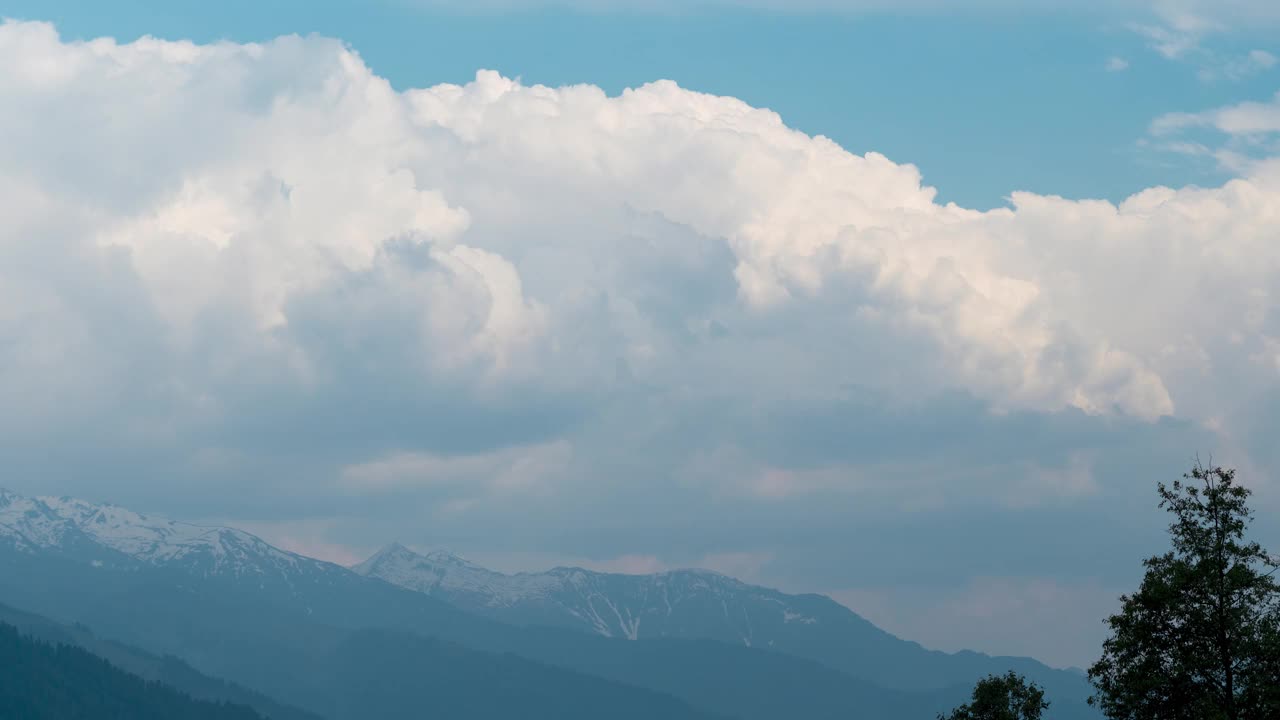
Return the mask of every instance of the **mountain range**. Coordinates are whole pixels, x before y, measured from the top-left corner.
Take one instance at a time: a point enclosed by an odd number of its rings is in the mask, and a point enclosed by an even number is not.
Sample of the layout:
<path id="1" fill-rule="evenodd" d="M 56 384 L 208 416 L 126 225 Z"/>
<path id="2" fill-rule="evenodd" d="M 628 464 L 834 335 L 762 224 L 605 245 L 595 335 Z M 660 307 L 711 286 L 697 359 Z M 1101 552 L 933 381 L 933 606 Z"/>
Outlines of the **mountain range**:
<path id="1" fill-rule="evenodd" d="M 975 653 L 938 654 L 884 632 L 843 606 L 823 596 L 785 594 L 701 570 L 631 577 L 564 567 L 537 574 L 503 575 L 443 554 L 420 555 L 393 544 L 353 569 L 284 551 L 242 530 L 192 525 L 71 498 L 30 498 L 0 490 L 0 602 L 60 623 L 87 627 L 104 642 L 121 643 L 153 656 L 177 658 L 194 672 L 243 689 L 240 700 L 256 698 L 324 718 L 408 718 L 430 713 L 451 718 L 824 718 L 929 718 L 964 699 L 976 678 L 1016 668 L 1049 689 L 1057 720 L 1097 718 L 1083 702 L 1089 690 L 1083 677 L 1022 658 L 993 658 Z M 261 701 L 245 703 L 268 715 L 272 713 Z"/>
<path id="2" fill-rule="evenodd" d="M 541 573 L 502 574 L 476 565 L 448 552 L 417 553 L 395 542 L 352 568 L 355 572 L 442 599 L 465 610 L 514 624 L 555 626 L 628 640 L 663 638 L 702 639 L 778 651 L 813 660 L 890 688 L 935 690 L 966 683 L 976 676 L 1015 670 L 1035 679 L 1056 695 L 1087 692 L 1078 673 L 1057 671 L 1029 658 L 988 656 L 971 652 L 954 654 L 932 651 L 881 630 L 845 606 L 823 595 L 797 595 L 748 584 L 713 571 L 684 569 L 652 574 L 605 573 L 563 566 Z"/>

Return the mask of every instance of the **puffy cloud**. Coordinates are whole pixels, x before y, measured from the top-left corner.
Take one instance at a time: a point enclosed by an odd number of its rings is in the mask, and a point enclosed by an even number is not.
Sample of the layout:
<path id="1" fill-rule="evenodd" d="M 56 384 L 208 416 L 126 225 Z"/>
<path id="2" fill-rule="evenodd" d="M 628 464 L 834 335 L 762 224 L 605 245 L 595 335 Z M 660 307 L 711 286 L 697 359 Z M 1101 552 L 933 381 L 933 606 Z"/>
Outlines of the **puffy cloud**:
<path id="1" fill-rule="evenodd" d="M 119 392 L 146 399 L 155 420 L 173 415 L 207 429 L 253 413 L 265 387 L 277 403 L 361 397 L 357 382 L 400 384 L 417 414 L 556 396 L 581 409 L 601 402 L 601 390 L 635 383 L 728 393 L 750 384 L 766 404 L 854 383 L 905 395 L 963 389 L 1000 411 L 1072 409 L 1153 419 L 1176 412 L 1203 421 L 1227 411 L 1219 398 L 1241 399 L 1240 371 L 1271 383 L 1275 363 L 1257 362 L 1276 341 L 1271 299 L 1278 252 L 1268 237 L 1280 204 L 1276 174 L 1267 170 L 1214 189 L 1149 189 L 1117 205 L 1014 192 L 1009 208 L 983 212 L 937 203 L 916 168 L 791 130 L 772 112 L 660 81 L 610 97 L 594 86 L 528 87 L 486 71 L 472 83 L 396 92 L 337 41 L 288 37 L 260 45 L 171 43 L 158 40 L 63 42 L 49 25 L 9 22 L 0 29 L 0 53 L 11 70 L 0 83 L 6 106 L 4 147 L 6 312 L 0 319 L 12 367 L 3 383 L 7 424 L 49 411 L 39 398 L 84 396 L 82 406 L 57 408 L 60 421 L 97 409 L 142 422 Z"/>

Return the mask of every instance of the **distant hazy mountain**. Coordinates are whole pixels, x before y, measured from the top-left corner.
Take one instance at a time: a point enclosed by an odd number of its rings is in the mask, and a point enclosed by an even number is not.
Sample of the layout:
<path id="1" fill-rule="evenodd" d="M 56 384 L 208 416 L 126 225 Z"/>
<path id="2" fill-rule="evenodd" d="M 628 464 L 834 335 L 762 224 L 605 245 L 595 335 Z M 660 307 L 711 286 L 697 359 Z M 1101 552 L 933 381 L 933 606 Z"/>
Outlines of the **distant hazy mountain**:
<path id="1" fill-rule="evenodd" d="M 242 531 L 195 526 L 72 499 L 28 498 L 0 491 L 0 601 L 65 622 L 83 622 L 100 636 L 180 658 L 202 673 L 232 681 L 277 700 L 331 718 L 419 718 L 427 708 L 445 708 L 449 718 L 685 718 L 892 720 L 930 717 L 963 699 L 991 660 L 982 656 L 970 670 L 949 668 L 958 680 L 953 686 L 917 691 L 891 689 L 829 663 L 762 649 L 789 638 L 761 621 L 753 589 L 721 576 L 690 574 L 694 582 L 722 582 L 723 590 L 749 588 L 739 604 L 719 606 L 719 618 L 747 606 L 757 647 L 745 647 L 740 635 L 708 632 L 712 610 L 690 614 L 684 638 L 674 620 L 666 637 L 650 636 L 642 605 L 629 606 L 633 641 L 565 628 L 531 617 L 507 624 L 458 607 L 455 598 L 435 597 L 276 548 Z M 779 626 L 853 625 L 865 635 L 841 634 L 826 644 L 855 643 L 834 656 L 874 665 L 877 660 L 895 666 L 894 679 L 910 673 L 908 647 L 927 659 L 928 653 L 883 633 L 846 610 L 829 615 L 807 598 L 778 595 L 789 608 L 780 614 Z M 1055 695 L 1055 720 L 1097 718 L 1066 694 Z M 704 591 L 690 585 L 690 609 Z M 603 622 L 605 604 L 592 604 Z M 629 617 L 615 597 L 620 619 Z"/>
<path id="2" fill-rule="evenodd" d="M 0 717 L 24 720 L 102 720 L 110 718 L 128 718 L 132 720 L 168 720 L 174 718 L 189 720 L 262 720 L 262 716 L 245 706 L 201 701 L 161 684 L 146 681 L 111 665 L 105 660 L 78 647 L 48 644 L 20 634 L 13 626 L 0 624 Z"/>
<path id="3" fill-rule="evenodd" d="M 771 647 L 774 634 L 773 622 L 815 624 L 817 619 L 793 610 L 785 595 L 745 584 L 724 575 L 704 570 L 680 570 L 650 575 L 629 575 L 593 572 L 578 568 L 558 567 L 543 573 L 502 574 L 475 565 L 443 551 L 420 555 L 399 544 L 391 544 L 353 568 L 354 572 L 445 599 L 460 607 L 514 622 L 568 627 L 616 638 L 694 637 L 720 640 L 748 646 Z M 760 620 L 771 624 L 768 628 L 755 627 Z"/>
<path id="4" fill-rule="evenodd" d="M 98 637 L 84 625 L 66 625 L 35 614 L 0 605 L 0 625 L 12 626 L 23 635 L 50 645 L 64 645 L 77 647 L 105 660 L 115 667 L 148 682 L 158 683 L 188 695 L 197 700 L 246 706 L 273 720 L 318 720 L 320 716 L 278 703 L 264 695 L 228 682 L 202 674 L 179 659 L 170 655 L 156 656 L 134 647 Z M 0 711 L 0 718 L 13 717 Z"/>
<path id="5" fill-rule="evenodd" d="M 1084 700 L 1089 691 L 1079 672 L 1055 670 L 1029 658 L 993 657 L 971 652 L 952 654 L 930 651 L 881 630 L 842 605 L 822 595 L 793 595 L 745 583 L 709 570 L 681 570 L 645 575 L 627 575 L 561 567 L 540 573 L 505 574 L 485 569 L 446 552 L 419 554 L 399 544 L 391 544 L 353 568 L 355 572 L 450 601 L 461 608 L 511 623 L 572 628 L 608 637 L 632 639 L 659 638 L 708 639 L 739 645 L 772 649 L 818 661 L 883 686 L 905 689 L 940 689 L 967 683 L 980 675 L 1017 669 L 1051 690 L 1053 696 Z"/>
<path id="6" fill-rule="evenodd" d="M 418 718 L 425 712 L 448 718 L 600 718 L 710 720 L 714 716 L 660 693 L 518 657 L 475 650 L 421 635 L 460 635 L 497 640 L 505 634 L 505 627 L 467 614 L 447 604 L 356 575 L 346 568 L 280 550 L 251 535 L 229 528 L 198 526 L 68 498 L 27 498 L 0 489 L 0 601 L 64 621 L 85 624 L 106 638 L 138 645 L 150 653 L 175 655 L 202 671 L 328 718 Z M 382 623 L 419 632 L 411 633 L 374 629 Z"/>

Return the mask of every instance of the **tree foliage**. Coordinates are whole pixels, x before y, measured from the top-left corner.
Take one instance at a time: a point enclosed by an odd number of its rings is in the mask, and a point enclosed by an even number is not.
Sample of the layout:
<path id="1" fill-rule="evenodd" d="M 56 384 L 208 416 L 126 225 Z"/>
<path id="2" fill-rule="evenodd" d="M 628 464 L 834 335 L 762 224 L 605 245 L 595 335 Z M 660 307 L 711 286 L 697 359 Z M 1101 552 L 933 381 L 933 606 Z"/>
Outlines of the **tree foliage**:
<path id="1" fill-rule="evenodd" d="M 79 648 L 66 645 L 51 645 L 22 636 L 12 625 L 0 624 L 0 717 L 27 720 L 166 720 L 174 718 L 189 720 L 261 720 L 261 716 L 246 706 L 200 701 L 169 687 L 134 676 Z"/>
<path id="2" fill-rule="evenodd" d="M 1111 633 L 1101 658 L 1088 671 L 1097 693 L 1090 701 L 1115 720 L 1274 720 L 1280 717 L 1280 588 L 1275 580 L 1276 560 L 1246 535 L 1252 516 L 1246 503 L 1251 492 L 1235 483 L 1235 470 L 1197 465 L 1182 481 L 1159 485 L 1160 505 L 1174 516 L 1169 528 L 1172 550 L 1145 561 L 1146 574 L 1137 592 L 1122 597 L 1122 610 L 1107 620 Z"/>
<path id="3" fill-rule="evenodd" d="M 1044 692 L 1035 683 L 1029 683 L 1021 676 L 1011 671 L 1002 676 L 991 675 L 977 683 L 973 691 L 971 702 L 960 706 L 947 715 L 938 715 L 939 720 L 1040 720 L 1043 712 L 1050 704 L 1044 700 Z"/>

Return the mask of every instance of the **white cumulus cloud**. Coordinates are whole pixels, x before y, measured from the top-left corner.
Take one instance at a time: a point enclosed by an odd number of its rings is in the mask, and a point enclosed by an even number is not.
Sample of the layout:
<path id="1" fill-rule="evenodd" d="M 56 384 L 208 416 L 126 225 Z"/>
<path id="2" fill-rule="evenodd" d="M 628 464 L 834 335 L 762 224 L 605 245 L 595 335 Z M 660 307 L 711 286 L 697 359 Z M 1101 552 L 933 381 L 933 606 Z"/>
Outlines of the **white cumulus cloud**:
<path id="1" fill-rule="evenodd" d="M 0 27 L 0 105 L 21 110 L 0 116 L 0 211 L 0 349 L 8 370 L 0 381 L 4 426 L 30 434 L 111 418 L 112 430 L 133 437 L 230 427 L 262 414 L 299 429 L 357 414 L 403 413 L 396 438 L 346 461 L 436 464 L 441 447 L 413 448 L 412 429 L 440 444 L 468 411 L 477 433 L 494 432 L 490 448 L 548 441 L 505 426 L 519 422 L 556 434 L 527 410 L 550 402 L 587 417 L 629 385 L 700 394 L 749 392 L 762 403 L 820 396 L 848 382 L 905 395 L 955 390 L 980 398 L 996 412 L 1069 410 L 1152 420 L 1172 414 L 1204 423 L 1239 410 L 1257 384 L 1274 385 L 1280 248 L 1272 241 L 1280 206 L 1280 173 L 1268 165 L 1218 188 L 1147 189 L 1118 204 L 1012 192 L 1009 207 L 986 212 L 938 203 L 917 168 L 793 130 L 776 113 L 659 81 L 611 97 L 595 86 L 531 87 L 483 70 L 472 83 L 396 91 L 339 41 L 285 37 L 264 44 L 66 41 L 48 24 L 9 22 Z M 333 438 L 352 439 L 345 425 L 324 425 Z"/>

